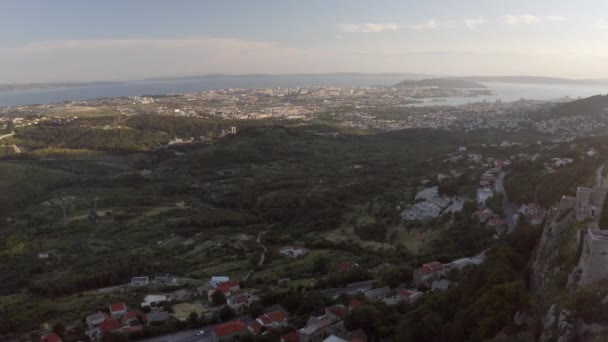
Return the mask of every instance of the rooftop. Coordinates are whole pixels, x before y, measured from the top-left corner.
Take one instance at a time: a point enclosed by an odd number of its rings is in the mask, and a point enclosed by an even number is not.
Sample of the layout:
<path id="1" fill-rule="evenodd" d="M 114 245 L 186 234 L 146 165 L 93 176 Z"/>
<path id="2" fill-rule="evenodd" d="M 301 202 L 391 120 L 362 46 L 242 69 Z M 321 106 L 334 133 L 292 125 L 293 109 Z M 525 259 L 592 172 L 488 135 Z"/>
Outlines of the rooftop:
<path id="1" fill-rule="evenodd" d="M 215 335 L 220 337 L 225 336 L 231 335 L 248 329 L 247 328 L 246 326 L 242 321 L 238 320 L 237 321 L 233 321 L 221 324 L 214 326 L 212 330 Z"/>

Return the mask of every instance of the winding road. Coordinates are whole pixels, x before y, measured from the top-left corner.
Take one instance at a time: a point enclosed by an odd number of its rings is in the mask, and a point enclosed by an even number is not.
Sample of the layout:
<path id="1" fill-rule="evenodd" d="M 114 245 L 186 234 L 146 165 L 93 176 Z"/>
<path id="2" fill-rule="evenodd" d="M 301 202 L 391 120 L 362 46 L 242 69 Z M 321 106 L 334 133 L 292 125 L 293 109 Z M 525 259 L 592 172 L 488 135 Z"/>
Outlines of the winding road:
<path id="1" fill-rule="evenodd" d="M 259 233 L 256 241 L 260 246 L 263 250 L 263 251 L 258 262 L 257 266 L 260 267 L 264 264 L 265 260 L 265 258 L 268 248 L 261 243 L 261 237 L 267 232 L 265 231 Z M 249 279 L 251 275 L 255 272 L 255 270 L 251 270 L 243 279 L 243 281 L 245 281 Z"/>

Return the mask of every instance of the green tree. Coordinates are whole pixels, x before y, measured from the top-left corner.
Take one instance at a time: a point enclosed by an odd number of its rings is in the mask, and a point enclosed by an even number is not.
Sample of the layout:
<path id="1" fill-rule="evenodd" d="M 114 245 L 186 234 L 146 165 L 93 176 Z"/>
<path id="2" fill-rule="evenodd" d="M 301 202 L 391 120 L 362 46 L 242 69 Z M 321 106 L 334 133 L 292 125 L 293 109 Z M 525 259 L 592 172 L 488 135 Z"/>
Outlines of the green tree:
<path id="1" fill-rule="evenodd" d="M 66 329 L 64 324 L 60 323 L 55 323 L 52 328 L 52 331 L 61 337 L 63 337 Z"/>
<path id="2" fill-rule="evenodd" d="M 349 330 L 354 330 L 360 328 L 366 333 L 368 337 L 375 337 L 378 333 L 377 328 L 382 320 L 383 314 L 382 312 L 372 305 L 368 304 L 363 304 L 350 312 L 346 317 L 344 321 L 345 327 Z"/>
<path id="3" fill-rule="evenodd" d="M 248 311 L 251 317 L 254 318 L 254 319 L 263 314 L 264 310 L 264 307 L 260 301 L 253 301 L 249 306 Z"/>
<path id="4" fill-rule="evenodd" d="M 11 120 L 9 120 L 6 125 L 6 131 L 9 133 L 13 132 L 15 129 L 15 125 L 13 121 Z"/>
<path id="5" fill-rule="evenodd" d="M 221 309 L 219 313 L 219 317 L 222 322 L 229 321 L 235 317 L 236 317 L 236 313 L 233 309 L 226 305 Z"/>
<path id="6" fill-rule="evenodd" d="M 226 297 L 223 292 L 219 290 L 216 290 L 212 293 L 211 298 L 213 306 L 219 306 L 224 304 L 225 302 L 226 304 Z"/>
<path id="7" fill-rule="evenodd" d="M 328 261 L 326 257 L 324 256 L 320 256 L 315 259 L 315 260 L 313 264 L 313 272 L 317 274 L 325 274 L 327 273 L 329 269 L 328 265 Z"/>
<path id="8" fill-rule="evenodd" d="M 188 321 L 191 326 L 198 326 L 199 324 L 199 318 L 197 313 L 193 311 L 194 312 L 191 312 L 188 318 Z"/>

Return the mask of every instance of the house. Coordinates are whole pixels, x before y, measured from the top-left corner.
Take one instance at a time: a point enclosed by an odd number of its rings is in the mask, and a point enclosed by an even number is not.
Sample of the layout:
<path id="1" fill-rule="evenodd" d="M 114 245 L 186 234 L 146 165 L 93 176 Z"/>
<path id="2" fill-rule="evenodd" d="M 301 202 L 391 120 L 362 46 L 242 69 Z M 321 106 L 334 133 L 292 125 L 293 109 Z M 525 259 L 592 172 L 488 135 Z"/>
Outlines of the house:
<path id="1" fill-rule="evenodd" d="M 415 290 L 411 290 L 400 289 L 397 293 L 397 297 L 401 300 L 402 300 L 408 303 L 414 303 L 424 295 L 424 293 Z"/>
<path id="2" fill-rule="evenodd" d="M 242 321 L 238 320 L 217 325 L 212 328 L 212 334 L 214 342 L 226 342 L 230 341 L 231 342 L 237 339 L 239 335 L 246 334 L 248 331 L 247 326 Z"/>
<path id="3" fill-rule="evenodd" d="M 345 318 L 347 311 L 346 307 L 344 305 L 338 304 L 339 305 L 335 305 L 328 307 L 325 308 L 325 316 L 333 322 L 335 323 L 336 322 L 341 321 Z"/>
<path id="4" fill-rule="evenodd" d="M 365 292 L 365 297 L 371 300 L 381 300 L 385 298 L 389 295 L 391 291 L 390 287 L 381 287 L 383 288 L 378 288 L 370 290 Z"/>
<path id="5" fill-rule="evenodd" d="M 280 341 L 281 342 L 299 342 L 299 335 L 297 331 L 293 331 L 293 332 L 288 333 L 281 336 Z"/>
<path id="6" fill-rule="evenodd" d="M 95 328 L 101 324 L 106 318 L 107 315 L 103 314 L 105 313 L 98 312 L 98 313 L 91 315 L 87 316 L 86 318 L 86 322 L 89 328 L 91 329 Z"/>
<path id="7" fill-rule="evenodd" d="M 335 335 L 331 335 L 329 336 L 322 341 L 324 342 L 348 342 L 348 341 L 339 337 Z"/>
<path id="8" fill-rule="evenodd" d="M 189 299 L 194 296 L 194 292 L 188 289 L 181 289 L 173 292 L 170 296 L 172 300 L 180 301 L 184 301 Z"/>
<path id="9" fill-rule="evenodd" d="M 249 293 L 240 293 L 242 294 L 233 295 L 227 298 L 227 305 L 234 310 L 238 312 L 241 312 L 244 308 L 245 307 L 249 305 L 254 301 L 258 300 L 258 297 Z"/>
<path id="10" fill-rule="evenodd" d="M 445 291 L 449 287 L 450 283 L 451 282 L 446 279 L 442 279 L 442 280 L 433 281 L 433 282 L 431 285 L 431 291 L 436 292 L 441 292 Z"/>
<path id="11" fill-rule="evenodd" d="M 163 294 L 149 294 L 144 297 L 144 301 L 140 304 L 142 308 L 146 306 L 152 307 L 156 307 L 160 303 L 165 302 L 168 300 L 168 296 Z"/>
<path id="12" fill-rule="evenodd" d="M 210 285 L 214 287 L 216 287 L 218 283 L 226 282 L 230 280 L 228 276 L 212 276 L 210 281 Z"/>
<path id="13" fill-rule="evenodd" d="M 149 280 L 148 276 L 141 276 L 139 277 L 133 277 L 129 285 L 131 287 L 141 287 L 146 286 L 149 284 Z"/>
<path id="14" fill-rule="evenodd" d="M 271 329 L 275 329 L 282 326 L 287 326 L 287 315 L 283 309 L 279 309 L 263 314 L 258 317 L 250 324 L 248 328 L 251 333 L 258 335 L 262 333 L 264 329 L 266 330 Z"/>
<path id="15" fill-rule="evenodd" d="M 142 312 L 138 310 L 131 310 L 133 311 L 128 311 L 125 315 L 123 319 L 123 322 L 130 327 L 139 326 L 144 322 L 144 316 Z"/>
<path id="16" fill-rule="evenodd" d="M 120 320 L 116 319 L 108 318 L 103 321 L 97 328 L 98 332 L 98 336 L 102 336 L 102 335 L 107 333 L 118 332 L 122 329 L 123 325 Z"/>
<path id="17" fill-rule="evenodd" d="M 57 333 L 52 332 L 41 339 L 41 342 L 62 342 L 61 338 L 56 334 Z"/>
<path id="18" fill-rule="evenodd" d="M 299 339 L 300 342 L 317 342 L 321 341 L 329 335 L 329 330 L 331 326 L 331 322 L 329 319 L 322 317 L 318 318 L 314 317 L 310 317 L 308 320 L 306 326 L 299 330 L 298 329 Z"/>
<path id="19" fill-rule="evenodd" d="M 166 273 L 157 273 L 155 274 L 155 278 L 154 280 L 157 285 L 167 286 L 171 286 L 176 285 L 177 281 L 176 277 L 170 274 Z"/>
<path id="20" fill-rule="evenodd" d="M 229 281 L 231 280 L 223 282 L 217 283 L 216 287 L 209 290 L 207 294 L 210 302 L 212 300 L 212 296 L 215 291 L 219 291 L 223 293 L 226 298 L 230 296 L 235 292 L 240 290 L 240 282 L 235 280 Z"/>
<path id="21" fill-rule="evenodd" d="M 165 311 L 160 311 L 156 312 L 151 312 L 146 314 L 146 322 L 150 323 L 161 322 L 165 322 L 169 320 L 170 320 L 170 316 L 169 312 Z"/>
<path id="22" fill-rule="evenodd" d="M 483 224 L 487 222 L 487 221 L 495 216 L 495 214 L 491 209 L 487 208 L 483 209 L 481 209 L 477 211 L 473 214 L 473 217 L 478 219 L 479 223 Z"/>
<path id="23" fill-rule="evenodd" d="M 444 265 L 436 261 L 424 264 L 419 268 L 415 270 L 413 276 L 415 285 L 417 285 L 430 283 L 431 281 L 439 278 L 444 270 Z"/>
<path id="24" fill-rule="evenodd" d="M 503 219 L 497 218 L 493 218 L 488 221 L 487 227 L 491 228 L 495 228 L 497 230 L 501 230 L 505 228 L 506 226 L 506 221 Z"/>
<path id="25" fill-rule="evenodd" d="M 111 318 L 116 319 L 120 319 L 126 314 L 127 310 L 127 308 L 124 302 L 119 302 L 121 303 L 115 303 L 110 305 L 109 308 Z"/>
<path id="26" fill-rule="evenodd" d="M 308 253 L 308 249 L 298 246 L 287 246 L 282 248 L 279 252 L 280 254 L 290 258 L 296 258 L 304 256 Z"/>
<path id="27" fill-rule="evenodd" d="M 485 205 L 485 203 L 489 198 L 493 197 L 494 193 L 492 189 L 488 187 L 482 187 L 477 189 L 477 191 L 476 200 L 479 205 Z"/>
<path id="28" fill-rule="evenodd" d="M 354 267 L 358 267 L 358 264 L 356 263 L 350 263 L 352 262 L 344 261 L 346 262 L 341 262 L 337 264 L 337 270 L 341 272 L 346 272 L 351 271 Z"/>

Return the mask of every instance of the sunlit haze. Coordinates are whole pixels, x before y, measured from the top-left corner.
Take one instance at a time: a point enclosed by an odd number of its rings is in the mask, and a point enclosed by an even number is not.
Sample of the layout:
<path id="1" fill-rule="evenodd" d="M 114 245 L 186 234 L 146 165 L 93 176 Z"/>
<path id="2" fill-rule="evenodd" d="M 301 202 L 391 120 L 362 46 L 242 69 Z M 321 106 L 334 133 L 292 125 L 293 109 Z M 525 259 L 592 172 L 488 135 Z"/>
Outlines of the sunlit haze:
<path id="1" fill-rule="evenodd" d="M 359 72 L 372 73 L 405 72 L 441 75 L 534 75 L 576 78 L 608 78 L 608 2 L 600 0 L 568 1 L 564 0 L 516 1 L 462 0 L 405 1 L 397 0 L 373 1 L 320 0 L 302 1 L 134 1 L 110 0 L 93 2 L 81 1 L 6 0 L 0 3 L 0 83 L 64 81 L 118 80 L 214 73 L 244 74 L 249 73 L 306 73 Z"/>

